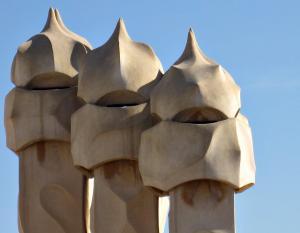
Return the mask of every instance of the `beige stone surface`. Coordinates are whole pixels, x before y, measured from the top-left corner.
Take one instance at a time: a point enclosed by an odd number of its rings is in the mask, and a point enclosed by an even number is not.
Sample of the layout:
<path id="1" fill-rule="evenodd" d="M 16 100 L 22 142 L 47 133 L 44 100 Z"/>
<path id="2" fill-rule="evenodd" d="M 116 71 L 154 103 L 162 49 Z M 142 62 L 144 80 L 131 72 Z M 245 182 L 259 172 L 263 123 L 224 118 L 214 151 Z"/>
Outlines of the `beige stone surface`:
<path id="1" fill-rule="evenodd" d="M 12 80 L 17 87 L 24 87 L 32 89 L 42 89 L 68 87 L 77 84 L 77 77 L 79 67 L 86 55 L 86 53 L 92 48 L 86 40 L 67 29 L 62 20 L 57 10 L 50 8 L 48 18 L 44 29 L 38 34 L 32 37 L 27 41 L 20 45 L 14 59 L 12 67 Z"/>
<path id="2" fill-rule="evenodd" d="M 154 232 L 158 232 L 158 194 L 151 189 L 144 187 L 140 175 L 137 162 L 140 137 L 143 130 L 153 126 L 153 120 L 149 112 L 149 108 L 148 104 L 142 104 L 134 106 L 120 107 L 103 107 L 90 104 L 86 104 L 73 114 L 72 119 L 72 153 L 74 165 L 90 170 L 94 177 L 94 183 L 93 202 L 90 215 L 91 217 L 91 229 L 93 233 L 115 233 L 122 232 L 127 233 Z"/>
<path id="3" fill-rule="evenodd" d="M 228 185 L 212 181 L 193 181 L 181 185 L 173 189 L 170 193 L 171 210 L 170 211 L 170 223 L 169 228 L 171 233 L 235 233 L 234 214 L 234 189 Z"/>
<path id="4" fill-rule="evenodd" d="M 255 183 L 255 165 L 251 131 L 247 118 L 240 113 L 240 90 L 228 72 L 222 67 L 204 55 L 197 43 L 194 33 L 190 30 L 184 52 L 153 89 L 150 96 L 150 112 L 158 119 L 163 121 L 142 133 L 139 157 L 139 166 L 144 184 L 169 193 L 170 197 L 170 233 L 186 233 L 190 232 L 205 233 L 235 233 L 234 218 L 234 193 L 243 191 Z"/>
<path id="5" fill-rule="evenodd" d="M 80 107 L 81 103 L 79 99 L 76 96 L 77 87 L 73 87 L 71 88 L 43 90 L 29 90 L 18 88 L 14 88 L 7 96 L 5 102 L 5 120 L 6 132 L 7 146 L 14 151 L 19 151 L 34 143 L 41 141 L 59 141 L 70 142 L 70 119 L 73 112 Z"/>
<path id="6" fill-rule="evenodd" d="M 151 128 L 143 132 L 141 142 L 139 157 L 139 167 L 145 184 L 162 190 L 167 191 L 183 183 L 194 180 L 200 180 L 207 179 L 228 183 L 238 191 L 242 191 L 255 183 L 255 165 L 254 161 L 251 131 L 248 125 L 235 118 L 214 123 L 206 124 L 194 124 L 163 121 Z"/>
<path id="7" fill-rule="evenodd" d="M 89 170 L 111 161 L 122 160 L 137 160 L 141 133 L 153 125 L 153 120 L 149 112 L 149 108 L 147 104 L 142 104 L 125 108 L 115 107 L 104 107 L 87 104 L 74 113 L 72 117 L 72 153 L 74 164 Z"/>
<path id="8" fill-rule="evenodd" d="M 124 22 L 120 19 L 110 39 L 102 46 L 91 51 L 86 57 L 84 64 L 80 68 L 79 73 L 78 94 L 87 104 L 72 115 L 72 154 L 75 166 L 81 167 L 92 172 L 94 176 L 94 185 L 93 202 L 91 210 L 91 228 L 94 233 L 131 233 L 158 232 L 158 197 L 157 193 L 143 185 L 137 163 L 141 132 L 152 126 L 155 122 L 150 113 L 148 103 L 150 92 L 155 84 L 160 80 L 163 71 L 160 62 L 150 47 L 142 43 L 134 42 L 129 36 L 125 28 Z"/>
<path id="9" fill-rule="evenodd" d="M 107 43 L 93 50 L 87 40 L 71 31 L 64 25 L 58 10 L 50 8 L 47 22 L 43 30 L 20 46 L 13 60 L 11 78 L 16 87 L 7 96 L 5 102 L 5 122 L 7 146 L 19 156 L 20 171 L 19 226 L 21 233 L 161 233 L 168 208 L 167 201 L 158 208 L 159 196 L 170 194 L 170 233 L 235 233 L 234 220 L 234 193 L 248 189 L 255 181 L 255 166 L 251 130 L 247 118 L 240 113 L 240 89 L 225 69 L 204 55 L 198 45 L 194 33 L 190 30 L 185 48 L 181 56 L 164 75 L 160 61 L 149 45 L 133 41 L 127 33 L 124 22 L 121 18 Z M 94 177 L 93 182 L 87 180 L 87 175 Z"/>
<path id="10" fill-rule="evenodd" d="M 105 44 L 89 53 L 84 64 L 79 73 L 79 84 L 78 95 L 84 99 L 88 103 L 97 103 L 103 106 L 118 104 L 133 104 L 142 103 L 149 99 L 149 93 L 152 87 L 160 78 L 163 71 L 160 62 L 152 50 L 148 45 L 141 43 L 137 43 L 130 38 L 126 30 L 124 22 L 120 19 L 111 37 Z"/>
<path id="11" fill-rule="evenodd" d="M 86 177 L 77 169 L 73 165 L 70 147 L 71 114 L 82 105 L 82 100 L 77 99 L 77 87 L 71 87 L 77 85 L 77 77 L 79 67 L 91 47 L 86 40 L 67 29 L 63 23 L 57 10 L 50 9 L 47 22 L 42 32 L 34 36 L 20 46 L 13 62 L 12 69 L 12 80 L 16 86 L 7 96 L 5 102 L 5 122 L 7 141 L 7 146 L 19 155 L 19 167 L 20 171 L 19 186 L 19 232 L 24 233 L 70 233 L 86 233 L 86 205 L 88 196 L 86 192 Z"/>
<path id="12" fill-rule="evenodd" d="M 157 209 L 158 203 L 158 199 L 154 192 L 151 189 L 144 186 L 138 171 L 137 161 L 121 160 L 106 164 L 103 166 L 98 167 L 94 170 L 95 180 L 94 192 L 91 212 L 92 220 L 92 232 L 97 233 L 158 233 L 158 214 Z"/>
<path id="13" fill-rule="evenodd" d="M 216 121 L 234 117 L 240 108 L 240 90 L 228 72 L 222 67 L 206 57 L 198 46 L 194 33 L 190 31 L 185 49 L 182 55 L 166 73 L 151 94 L 151 112 L 157 114 L 161 119 L 167 120 L 186 121 L 178 118 L 182 118 L 182 115 L 192 115 L 191 121 Z"/>
<path id="14" fill-rule="evenodd" d="M 55 89 L 45 90 L 27 90 L 19 88 L 15 88 L 8 94 L 5 104 L 5 122 L 8 147 L 14 151 L 19 155 L 19 167 L 20 171 L 19 184 L 19 224 L 20 232 L 25 233 L 55 232 L 59 233 L 76 232 L 81 233 L 85 232 L 85 220 L 84 216 L 85 208 L 85 188 L 86 179 L 79 170 L 73 166 L 70 150 L 70 119 L 71 115 L 76 109 L 80 107 L 80 102 L 76 95 L 76 88 Z"/>
<path id="15" fill-rule="evenodd" d="M 20 164 L 19 163 L 20 170 L 19 174 L 20 178 L 19 193 L 19 224 L 21 233 L 85 233 L 84 205 L 86 196 L 83 188 L 85 185 L 85 179 L 79 171 L 72 164 L 72 158 L 70 152 L 70 144 L 65 142 L 51 141 L 42 141 L 33 144 L 18 152 Z"/>

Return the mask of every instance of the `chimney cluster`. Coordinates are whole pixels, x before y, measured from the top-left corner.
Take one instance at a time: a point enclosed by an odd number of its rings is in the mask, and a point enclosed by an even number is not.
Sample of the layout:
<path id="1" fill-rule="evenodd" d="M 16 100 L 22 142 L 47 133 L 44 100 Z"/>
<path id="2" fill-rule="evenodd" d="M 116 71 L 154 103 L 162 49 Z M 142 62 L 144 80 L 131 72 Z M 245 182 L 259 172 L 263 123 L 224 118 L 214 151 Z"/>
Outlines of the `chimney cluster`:
<path id="1" fill-rule="evenodd" d="M 85 39 L 69 30 L 64 24 L 57 10 L 51 8 L 45 28 L 20 46 L 13 61 L 11 78 L 16 87 L 7 95 L 5 105 L 5 121 L 7 146 L 19 156 L 20 179 L 19 202 L 19 229 L 21 233 L 147 233 L 159 233 L 158 197 L 170 195 L 170 233 L 212 232 L 217 233 L 234 233 L 234 194 L 245 190 L 255 183 L 255 167 L 251 131 L 247 118 L 241 114 L 240 89 L 225 69 L 204 55 L 198 45 L 193 30 L 189 31 L 186 46 L 181 56 L 165 73 L 157 56 L 148 45 L 133 41 L 127 33 L 123 20 L 119 20 L 113 33 L 106 43 L 94 50 Z M 94 178 L 92 205 L 89 209 L 87 181 L 90 176 Z"/>

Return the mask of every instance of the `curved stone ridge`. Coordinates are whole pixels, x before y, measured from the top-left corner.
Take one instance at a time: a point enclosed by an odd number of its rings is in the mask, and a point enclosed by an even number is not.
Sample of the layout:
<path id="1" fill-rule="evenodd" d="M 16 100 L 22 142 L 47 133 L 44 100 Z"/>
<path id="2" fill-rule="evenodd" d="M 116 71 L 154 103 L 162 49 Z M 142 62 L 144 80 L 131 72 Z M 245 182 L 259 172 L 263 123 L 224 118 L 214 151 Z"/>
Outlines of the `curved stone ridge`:
<path id="1" fill-rule="evenodd" d="M 214 115 L 215 120 L 220 120 L 234 117 L 240 108 L 240 90 L 227 71 L 206 57 L 198 46 L 195 36 L 192 30 L 190 30 L 188 36 L 186 46 L 182 55 L 166 73 L 162 79 L 154 89 L 151 95 L 151 111 L 163 119 L 173 119 L 184 110 L 193 109 L 209 109 L 209 117 L 204 112 L 202 118 L 211 118 L 210 116 Z"/>
<path id="2" fill-rule="evenodd" d="M 73 86 L 77 84 L 77 76 L 79 67 L 87 53 L 91 49 L 91 45 L 83 38 L 67 29 L 62 20 L 57 9 L 55 10 L 50 8 L 46 24 L 42 32 L 32 37 L 21 45 L 19 47 L 14 59 L 12 67 L 12 80 L 15 85 L 19 87 L 23 87 L 31 89 L 58 88 Z"/>
<path id="3" fill-rule="evenodd" d="M 79 86 L 78 95 L 84 99 L 88 103 L 97 103 L 101 105 L 112 105 L 116 103 L 121 104 L 120 102 L 133 103 L 141 103 L 149 99 L 149 92 L 155 81 L 161 77 L 163 70 L 159 60 L 153 51 L 148 45 L 141 43 L 137 43 L 130 38 L 126 30 L 124 22 L 120 19 L 111 37 L 105 44 L 89 53 L 84 66 L 80 69 L 79 76 Z M 116 95 L 117 100 L 114 99 Z M 110 94 L 112 96 L 106 96 Z"/>

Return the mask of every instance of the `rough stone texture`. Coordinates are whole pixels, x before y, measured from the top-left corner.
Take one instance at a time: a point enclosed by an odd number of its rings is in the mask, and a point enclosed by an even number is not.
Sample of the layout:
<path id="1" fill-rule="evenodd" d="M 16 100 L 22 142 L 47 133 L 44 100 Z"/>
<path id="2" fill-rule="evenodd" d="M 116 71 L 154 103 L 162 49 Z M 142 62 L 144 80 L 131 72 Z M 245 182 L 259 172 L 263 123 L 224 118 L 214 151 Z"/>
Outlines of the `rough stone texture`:
<path id="1" fill-rule="evenodd" d="M 86 40 L 67 29 L 63 23 L 57 10 L 50 9 L 47 22 L 42 32 L 32 37 L 27 41 L 20 45 L 14 59 L 12 67 L 12 80 L 15 85 L 19 87 L 24 87 L 32 89 L 43 89 L 67 87 L 72 86 L 77 84 L 77 76 L 79 67 L 91 47 Z"/>
<path id="2" fill-rule="evenodd" d="M 182 55 L 166 73 L 151 94 L 151 112 L 156 114 L 163 119 L 175 119 L 181 115 L 184 111 L 188 111 L 192 112 L 198 109 L 197 120 L 204 120 L 215 121 L 235 117 L 240 107 L 240 90 L 226 70 L 205 56 L 198 46 L 194 33 L 190 31 L 185 49 Z"/>
<path id="3" fill-rule="evenodd" d="M 131 104 L 142 103 L 149 99 L 149 93 L 152 87 L 161 77 L 163 70 L 160 62 L 152 50 L 148 45 L 141 43 L 137 43 L 130 38 L 126 30 L 123 20 L 120 19 L 111 37 L 105 44 L 89 53 L 86 59 L 85 65 L 80 69 L 79 76 L 79 84 L 78 95 L 84 99 L 88 103 L 97 103 L 103 106 L 118 104 Z"/>
<path id="4" fill-rule="evenodd" d="M 89 170 L 108 162 L 119 160 L 137 160 L 140 142 L 141 132 L 153 125 L 153 120 L 149 112 L 149 108 L 146 104 L 142 104 L 125 108 L 113 107 L 103 107 L 87 104 L 72 115 L 72 152 L 74 164 Z"/>
<path id="5" fill-rule="evenodd" d="M 170 215 L 170 232 L 175 233 L 187 233 L 191 232 L 200 233 L 235 233 L 234 220 L 234 189 L 228 185 L 212 181 L 194 181 L 179 186 L 173 189 L 170 193 L 170 200 L 171 204 Z"/>
<path id="6" fill-rule="evenodd" d="M 152 126 L 155 121 L 149 111 L 149 107 L 146 102 L 149 98 L 152 87 L 161 77 L 162 69 L 158 59 L 150 47 L 144 44 L 132 41 L 128 35 L 123 21 L 120 19 L 111 38 L 102 46 L 89 53 L 84 64 L 79 71 L 78 95 L 88 103 L 72 116 L 72 152 L 74 164 L 90 171 L 94 176 L 94 184 L 93 203 L 91 211 L 92 227 L 94 233 L 143 233 L 148 232 L 155 233 L 159 231 L 158 220 L 158 195 L 152 189 L 144 187 L 141 179 L 137 161 L 138 157 L 140 137 L 142 131 Z"/>
<path id="7" fill-rule="evenodd" d="M 145 131 L 142 136 L 140 150 L 140 170 L 145 184 L 162 190 L 167 191 L 183 183 L 193 180 L 198 180 L 209 179 L 227 183 L 231 185 L 237 190 L 242 190 L 254 184 L 255 180 L 255 168 L 250 127 L 237 119 L 229 119 L 223 121 L 207 124 L 194 124 L 163 121 L 157 125 Z"/>
<path id="8" fill-rule="evenodd" d="M 120 160 L 119 161 L 108 163 L 103 166 L 97 167 L 94 172 L 95 185 L 91 212 L 92 220 L 92 232 L 99 233 L 158 233 L 158 213 L 157 209 L 158 203 L 158 198 L 151 189 L 144 186 L 140 177 L 136 161 Z"/>

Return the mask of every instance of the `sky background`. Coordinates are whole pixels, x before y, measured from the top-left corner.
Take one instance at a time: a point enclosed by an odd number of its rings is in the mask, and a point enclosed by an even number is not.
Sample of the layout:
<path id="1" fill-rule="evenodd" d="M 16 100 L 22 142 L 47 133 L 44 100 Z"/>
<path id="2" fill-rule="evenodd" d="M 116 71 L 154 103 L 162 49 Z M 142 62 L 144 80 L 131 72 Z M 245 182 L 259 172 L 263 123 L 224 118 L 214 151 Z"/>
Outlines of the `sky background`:
<path id="1" fill-rule="evenodd" d="M 85 37 L 95 48 L 103 44 L 110 36 L 119 17 L 123 17 L 129 33 L 134 40 L 144 42 L 152 46 L 166 70 L 175 62 L 183 50 L 189 27 L 193 27 L 200 46 L 208 56 L 224 66 L 232 75 L 241 88 L 242 112 L 249 118 L 253 133 L 257 170 L 257 185 L 236 197 L 236 217 L 237 233 L 266 233 L 299 232 L 300 200 L 300 177 L 299 173 L 300 155 L 299 151 L 300 139 L 300 25 L 300 0 L 193 0 L 168 0 L 88 1 L 65 0 L 61 1 L 0 1 L 0 71 L 1 77 L 0 106 L 0 115 L 3 116 L 4 97 L 13 86 L 10 80 L 10 68 L 12 60 L 18 46 L 27 39 L 41 31 L 46 20 L 49 6 L 58 7 L 66 25 L 75 32 Z M 1 233 L 17 233 L 18 158 L 5 147 L 4 117 L 0 117 L 0 185 L 0 219 Z"/>

